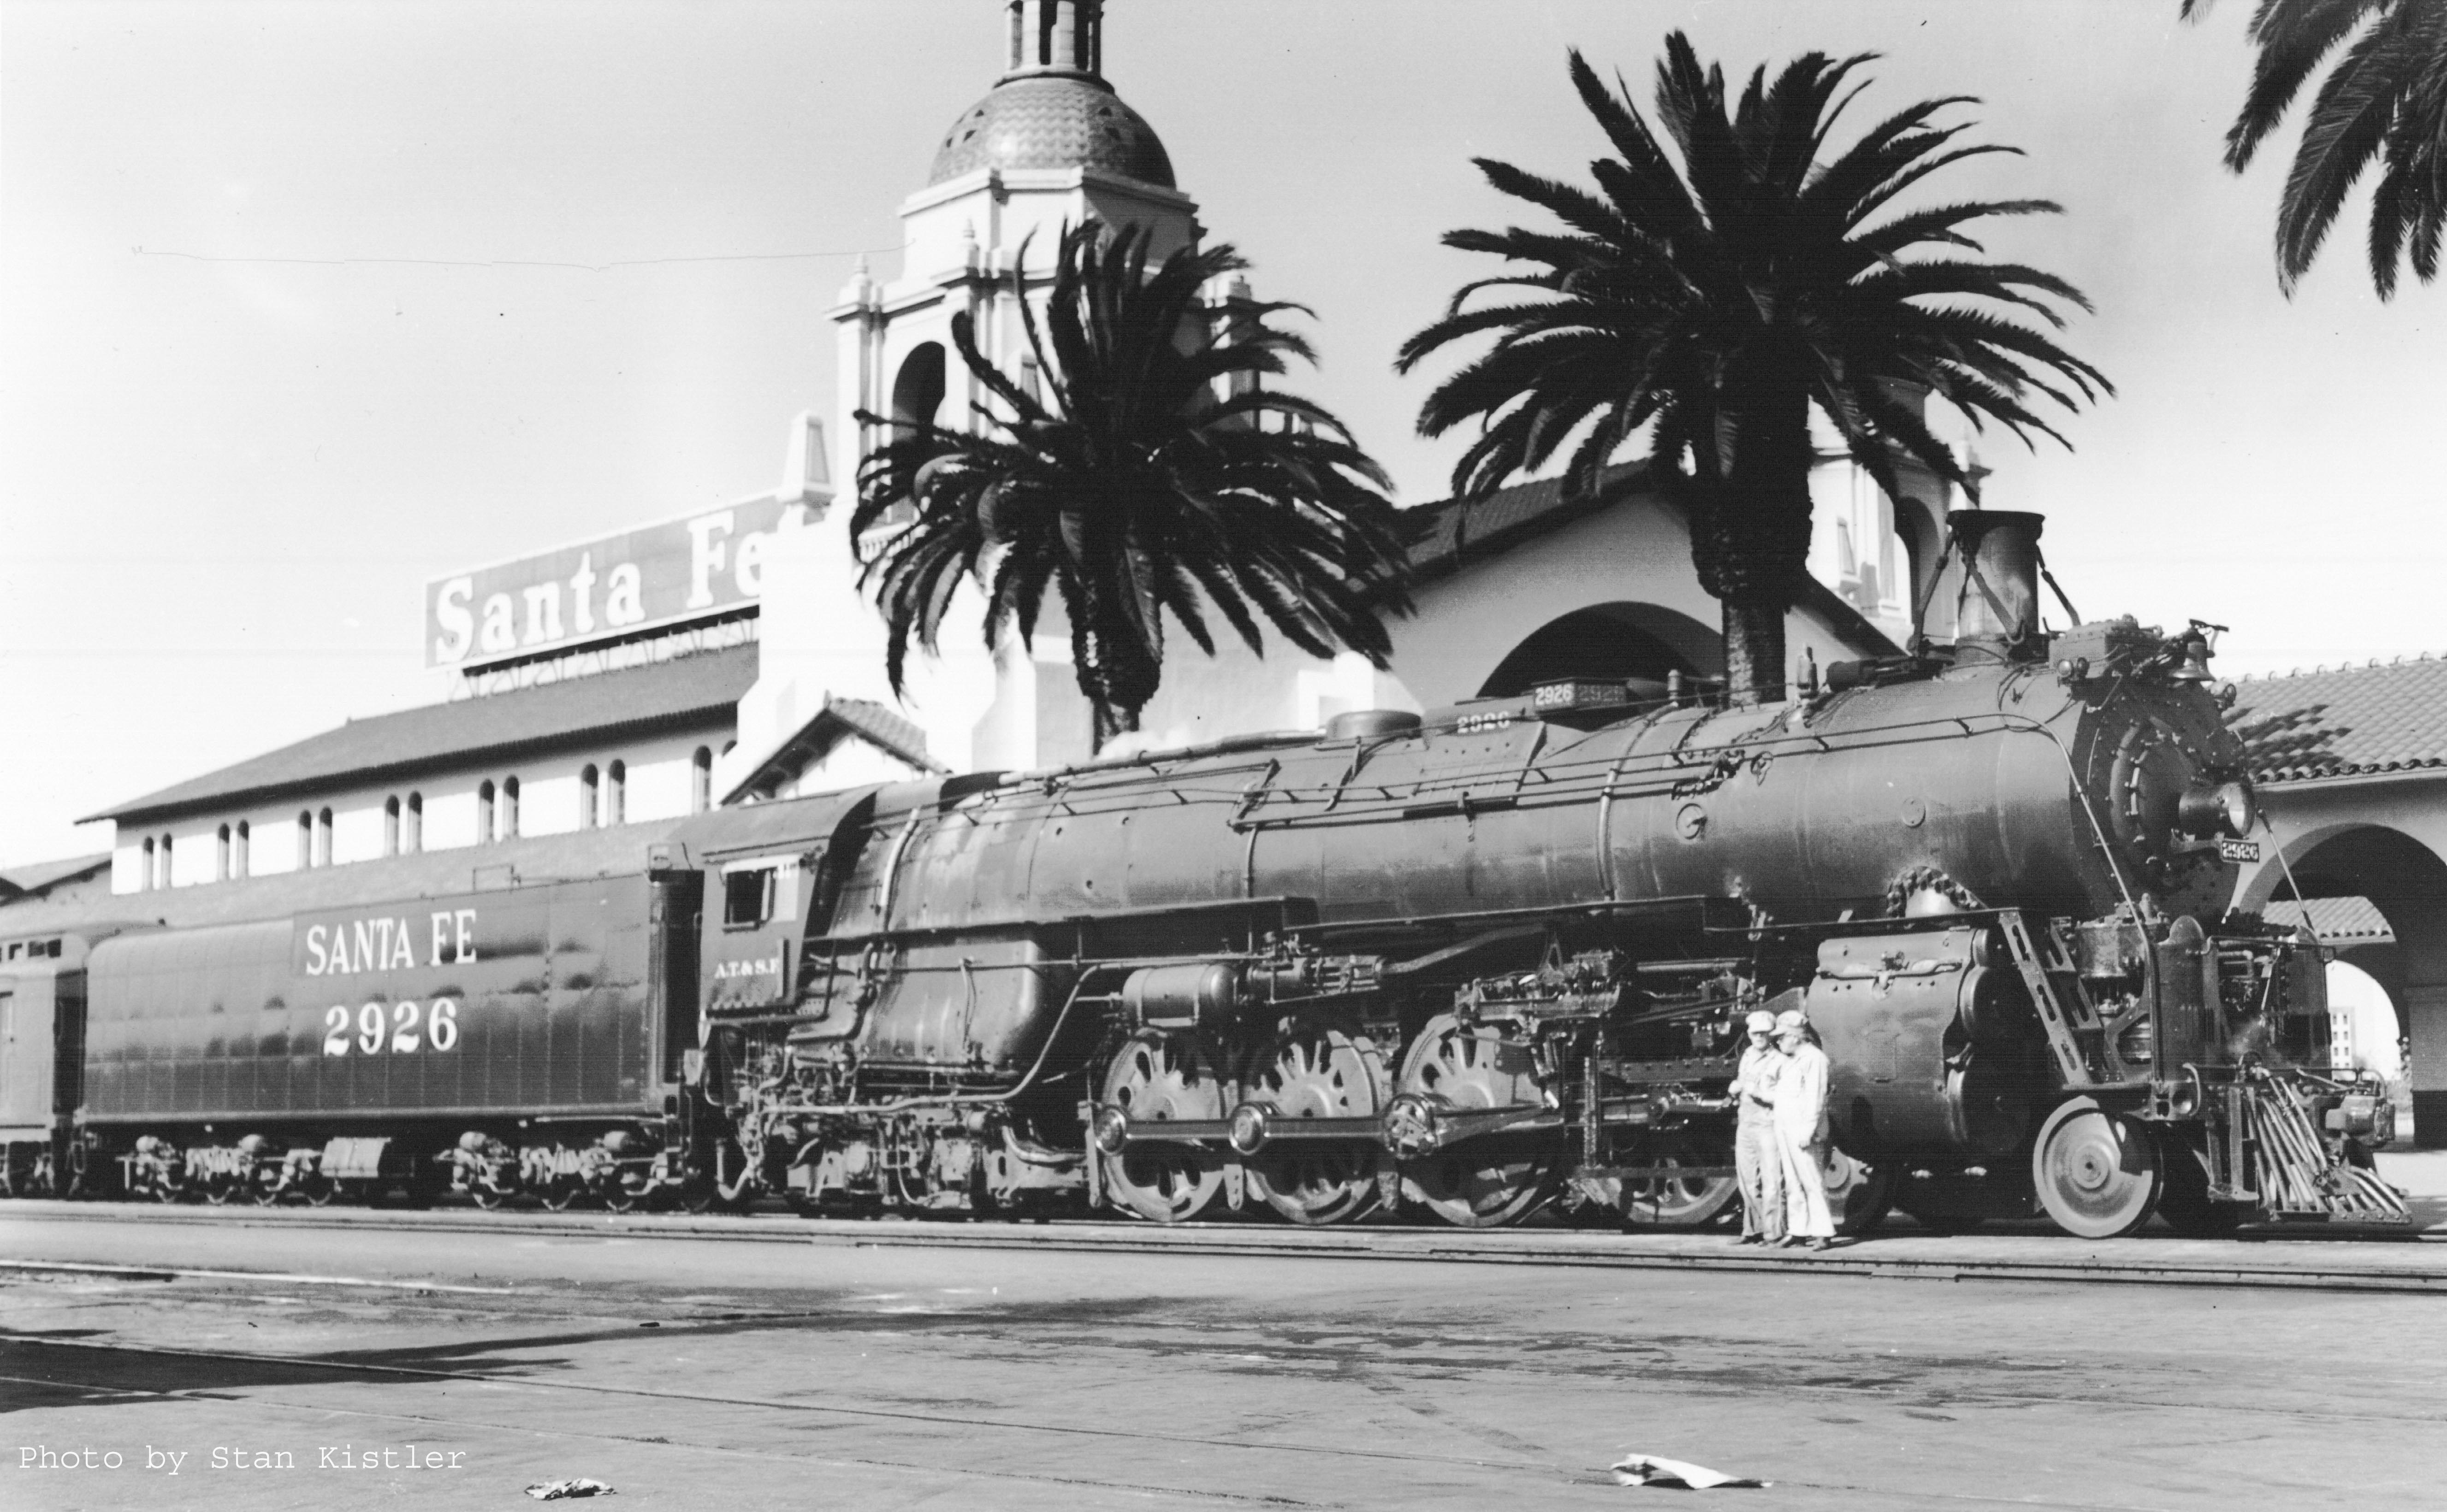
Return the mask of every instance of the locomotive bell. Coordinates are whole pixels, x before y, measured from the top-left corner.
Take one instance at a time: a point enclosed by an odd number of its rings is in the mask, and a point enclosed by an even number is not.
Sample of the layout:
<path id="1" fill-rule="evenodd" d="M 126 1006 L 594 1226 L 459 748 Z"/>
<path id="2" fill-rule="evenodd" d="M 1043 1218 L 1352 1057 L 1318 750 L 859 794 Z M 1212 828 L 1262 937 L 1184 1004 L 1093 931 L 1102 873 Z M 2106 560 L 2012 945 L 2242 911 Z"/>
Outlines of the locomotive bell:
<path id="1" fill-rule="evenodd" d="M 1998 660 L 2023 660 L 2043 649 L 2039 632 L 2039 544 L 2044 517 L 2037 513 L 1970 509 L 1946 516 L 1963 568 L 1957 604 L 1957 649 L 1985 653 Z"/>

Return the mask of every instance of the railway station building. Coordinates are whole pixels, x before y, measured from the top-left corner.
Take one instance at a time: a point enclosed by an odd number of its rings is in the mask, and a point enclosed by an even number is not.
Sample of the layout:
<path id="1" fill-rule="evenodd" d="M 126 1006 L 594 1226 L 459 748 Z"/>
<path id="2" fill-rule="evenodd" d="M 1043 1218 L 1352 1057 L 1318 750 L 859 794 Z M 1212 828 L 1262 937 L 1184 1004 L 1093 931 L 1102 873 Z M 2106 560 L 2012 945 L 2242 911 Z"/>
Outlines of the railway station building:
<path id="1" fill-rule="evenodd" d="M 2236 907 L 2306 920 L 2343 963 L 2367 979 L 2392 1009 L 2399 1045 L 2371 1044 L 2367 1027 L 2389 1016 L 2365 1014 L 2355 1020 L 2359 1057 L 2381 1069 L 2400 1065 L 2408 1080 L 2417 1144 L 2447 1148 L 2447 659 L 2426 658 L 2241 681 L 2230 720 L 2246 744 L 2273 839 L 2260 862 L 2246 870 Z"/>
<path id="2" fill-rule="evenodd" d="M 1057 611 L 1050 610 L 1033 647 L 946 637 L 940 656 L 915 660 L 904 697 L 885 684 L 882 624 L 862 592 L 844 493 L 878 437 L 855 413 L 968 425 L 982 392 L 949 340 L 955 313 L 974 320 L 985 355 L 1029 375 L 1010 274 L 1029 244 L 1028 295 L 1046 288 L 1060 226 L 1089 217 L 1148 228 L 1160 253 L 1206 236 L 1163 141 L 1103 76 L 1097 0 L 1008 0 L 1005 71 L 937 141 L 923 182 L 901 207 L 906 252 L 885 278 L 861 264 L 834 306 L 836 406 L 787 423 L 781 484 L 722 506 L 453 574 L 426 584 L 422 657 L 447 688 L 431 706 L 366 718 L 87 815 L 115 826 L 108 855 L 0 872 L 0 954 L 40 948 L 44 906 L 78 890 L 137 896 L 412 853 L 462 852 L 473 872 L 531 838 L 662 820 L 707 808 L 947 772 L 1055 767 L 1093 754 Z M 1684 520 L 1628 466 L 1597 498 L 1569 499 L 1552 480 L 1418 506 L 1413 617 L 1394 624 L 1391 667 L 1301 654 L 1276 639 L 1262 658 L 1227 640 L 1217 656 L 1175 655 L 1135 741 L 1148 749 L 1261 730 L 1317 728 L 1347 709 L 1434 708 L 1563 679 L 1708 679 L 1722 671 L 1717 607 L 1695 583 Z M 2244 906 L 2324 919 L 2402 1018 L 2423 1143 L 2447 1144 L 2447 660 L 2244 682 L 2237 711 L 2280 842 L 2246 876 Z M 1917 601 L 1939 605 L 1929 633 L 1945 638 L 1949 584 L 1934 582 L 1951 494 L 1938 479 L 1906 473 L 1905 498 L 1888 499 L 1829 439 L 1813 484 L 1812 580 L 1787 618 L 1793 674 L 1900 649 Z M 1251 295 L 1238 279 L 1217 300 Z"/>

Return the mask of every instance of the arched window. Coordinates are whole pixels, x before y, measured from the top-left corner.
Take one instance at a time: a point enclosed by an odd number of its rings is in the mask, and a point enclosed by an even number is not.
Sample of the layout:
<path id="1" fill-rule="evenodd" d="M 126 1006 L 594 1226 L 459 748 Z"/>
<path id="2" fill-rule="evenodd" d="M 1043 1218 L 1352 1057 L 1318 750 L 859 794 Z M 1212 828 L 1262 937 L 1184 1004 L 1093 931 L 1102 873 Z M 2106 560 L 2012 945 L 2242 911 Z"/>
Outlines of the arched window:
<path id="1" fill-rule="evenodd" d="M 599 822 L 599 776 L 598 767 L 591 764 L 582 767 L 579 777 L 579 822 L 581 829 L 597 827 Z"/>
<path id="2" fill-rule="evenodd" d="M 481 783 L 477 792 L 477 820 L 476 832 L 478 843 L 489 843 L 495 839 L 495 785 L 489 779 Z"/>
<path id="3" fill-rule="evenodd" d="M 501 825 L 502 839 L 514 839 L 520 835 L 520 780 L 513 776 L 504 779 L 502 786 Z"/>
<path id="4" fill-rule="evenodd" d="M 313 822 L 311 811 L 301 811 L 297 818 L 296 869 L 302 870 L 310 868 L 313 863 Z"/>
<path id="5" fill-rule="evenodd" d="M 251 826 L 249 822 L 241 821 L 236 825 L 233 863 L 233 874 L 235 878 L 243 879 L 251 875 Z"/>
<path id="6" fill-rule="evenodd" d="M 328 866 L 334 860 L 333 841 L 333 814 L 331 808 L 323 807 L 316 817 L 314 844 L 315 865 Z"/>
<path id="7" fill-rule="evenodd" d="M 422 851 L 422 835 L 423 803 L 421 793 L 412 791 L 407 799 L 403 841 L 403 852 L 408 854 L 416 854 Z"/>
<path id="8" fill-rule="evenodd" d="M 603 806 L 603 822 L 607 825 L 619 825 L 625 823 L 625 762 L 615 760 L 609 764 L 607 771 L 608 779 Z"/>
<path id="9" fill-rule="evenodd" d="M 940 342 L 924 342 L 916 347 L 903 361 L 894 382 L 891 417 L 898 428 L 894 439 L 902 439 L 915 433 L 916 427 L 935 425 L 946 392 L 946 353 Z"/>
<path id="10" fill-rule="evenodd" d="M 225 881 L 231 879 L 233 860 L 233 834 L 230 824 L 224 823 L 218 826 L 216 866 L 216 879 Z"/>
<path id="11" fill-rule="evenodd" d="M 173 857 L 172 853 L 173 838 L 165 833 L 160 839 L 158 856 L 160 870 L 160 886 L 166 889 L 174 885 Z"/>
<path id="12" fill-rule="evenodd" d="M 389 857 L 399 855 L 401 835 L 401 802 L 396 794 L 386 799 L 384 809 L 383 856 Z"/>
<path id="13" fill-rule="evenodd" d="M 692 787 L 691 813 L 702 813 L 711 808 L 712 753 L 709 747 L 698 747 L 692 756 Z"/>
<path id="14" fill-rule="evenodd" d="M 140 881 L 140 890 L 148 891 L 156 887 L 157 865 L 156 843 L 153 838 L 146 836 L 142 844 L 142 868 Z"/>

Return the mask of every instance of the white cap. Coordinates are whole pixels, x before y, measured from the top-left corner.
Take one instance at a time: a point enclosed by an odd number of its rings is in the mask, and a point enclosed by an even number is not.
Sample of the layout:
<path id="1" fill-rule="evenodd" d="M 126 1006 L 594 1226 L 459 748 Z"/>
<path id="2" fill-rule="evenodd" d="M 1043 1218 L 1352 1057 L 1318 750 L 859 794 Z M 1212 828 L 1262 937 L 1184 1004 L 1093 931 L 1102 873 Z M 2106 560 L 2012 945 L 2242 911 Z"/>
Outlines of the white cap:
<path id="1" fill-rule="evenodd" d="M 1746 1027 L 1749 1032 L 1770 1032 L 1774 1029 L 1776 1021 L 1775 1015 L 1764 1010 L 1752 1011 L 1747 1016 Z"/>
<path id="2" fill-rule="evenodd" d="M 1779 1031 L 1789 1030 L 1799 1030 L 1807 1027 L 1808 1020 L 1804 1011 L 1797 1009 L 1792 1009 L 1778 1014 L 1774 1020 L 1775 1026 Z"/>

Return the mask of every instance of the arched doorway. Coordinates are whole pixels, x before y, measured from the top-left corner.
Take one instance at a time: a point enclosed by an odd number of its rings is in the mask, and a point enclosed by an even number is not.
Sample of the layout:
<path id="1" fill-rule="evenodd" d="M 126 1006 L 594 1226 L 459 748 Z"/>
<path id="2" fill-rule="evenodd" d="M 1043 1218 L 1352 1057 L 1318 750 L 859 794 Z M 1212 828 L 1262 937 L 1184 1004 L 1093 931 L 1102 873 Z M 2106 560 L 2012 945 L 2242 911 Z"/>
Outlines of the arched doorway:
<path id="1" fill-rule="evenodd" d="M 2423 1147 L 2447 1147 L 2447 860 L 2401 830 L 2379 824 L 2343 823 L 2305 831 L 2284 841 L 2285 865 L 2263 865 L 2238 904 L 2255 909 L 2297 898 L 2311 899 L 2366 898 L 2384 919 L 2392 940 L 2383 942 L 2341 937 L 2330 942 L 2340 958 L 2384 996 L 2411 1045 L 2407 1072 L 2414 1116 L 2414 1143 Z"/>
<path id="2" fill-rule="evenodd" d="M 1624 601 L 1588 606 L 1547 622 L 1514 647 L 1486 678 L 1478 697 L 1515 697 L 1541 684 L 1567 680 L 1618 681 L 1636 677 L 1663 682 L 1671 671 L 1689 677 L 1721 676 L 1722 650 L 1718 632 L 1687 615 L 1651 604 Z"/>

